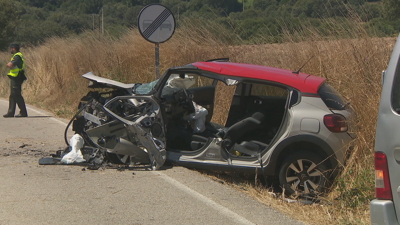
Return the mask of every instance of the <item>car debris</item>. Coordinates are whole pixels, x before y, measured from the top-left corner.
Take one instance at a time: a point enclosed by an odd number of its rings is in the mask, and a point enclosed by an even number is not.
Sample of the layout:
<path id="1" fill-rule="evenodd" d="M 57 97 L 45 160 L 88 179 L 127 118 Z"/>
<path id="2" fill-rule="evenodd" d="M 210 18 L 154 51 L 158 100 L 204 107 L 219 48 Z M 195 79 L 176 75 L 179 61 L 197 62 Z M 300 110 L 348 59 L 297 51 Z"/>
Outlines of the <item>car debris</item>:
<path id="1" fill-rule="evenodd" d="M 19 148 L 23 148 L 27 146 L 32 146 L 28 144 L 24 144 L 20 146 L 19 147 Z"/>
<path id="2" fill-rule="evenodd" d="M 82 148 L 84 144 L 84 140 L 83 139 L 79 134 L 75 134 L 71 139 L 70 142 L 71 144 L 69 153 L 65 154 L 62 158 L 60 162 L 66 164 L 81 163 L 86 161 L 83 157 L 82 153 L 81 152 L 81 148 Z"/>

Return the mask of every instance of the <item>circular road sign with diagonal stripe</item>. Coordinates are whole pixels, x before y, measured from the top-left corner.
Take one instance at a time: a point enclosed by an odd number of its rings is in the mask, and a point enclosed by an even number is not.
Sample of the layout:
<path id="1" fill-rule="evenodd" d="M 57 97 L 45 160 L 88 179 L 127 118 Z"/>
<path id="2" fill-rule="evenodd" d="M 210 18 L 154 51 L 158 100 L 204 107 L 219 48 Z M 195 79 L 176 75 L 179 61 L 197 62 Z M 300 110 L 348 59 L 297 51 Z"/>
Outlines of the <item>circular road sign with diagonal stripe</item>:
<path id="1" fill-rule="evenodd" d="M 160 4 L 149 4 L 143 8 L 139 14 L 138 21 L 138 26 L 140 33 L 144 38 L 150 42 L 155 43 L 163 43 L 171 38 L 175 30 L 175 19 L 172 13 L 169 9 L 164 6 Z"/>

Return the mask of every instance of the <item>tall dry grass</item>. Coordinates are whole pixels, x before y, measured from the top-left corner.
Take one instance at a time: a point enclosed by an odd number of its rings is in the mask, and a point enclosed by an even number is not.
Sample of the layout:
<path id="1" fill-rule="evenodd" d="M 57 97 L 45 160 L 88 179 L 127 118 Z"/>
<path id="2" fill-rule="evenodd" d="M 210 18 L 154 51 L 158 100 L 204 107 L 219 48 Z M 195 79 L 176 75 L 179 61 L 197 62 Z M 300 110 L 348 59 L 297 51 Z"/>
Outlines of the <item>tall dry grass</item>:
<path id="1" fill-rule="evenodd" d="M 215 58 L 228 57 L 234 62 L 249 63 L 296 70 L 312 57 L 302 70 L 303 72 L 323 77 L 349 100 L 357 113 L 358 137 L 354 142 L 354 147 L 343 173 L 334 185 L 331 194 L 325 198 L 329 204 L 321 206 L 317 204 L 306 206 L 286 203 L 270 197 L 266 190 L 256 185 L 250 185 L 245 188 L 248 193 L 272 206 L 276 207 L 297 218 L 310 224 L 338 224 L 369 223 L 369 200 L 374 197 L 373 162 L 373 154 L 375 131 L 381 86 L 381 71 L 386 68 L 395 42 L 395 38 L 376 38 L 366 32 L 364 27 L 356 21 L 345 26 L 341 26 L 332 21 L 326 21 L 332 28 L 332 33 L 324 33 L 306 26 L 295 32 L 285 32 L 286 43 L 281 44 L 263 44 L 248 46 L 231 46 L 239 40 L 225 28 L 190 22 L 180 27 L 169 41 L 160 45 L 160 72 L 170 67 Z M 91 71 L 100 76 L 128 83 L 153 81 L 155 77 L 154 60 L 154 45 L 145 41 L 136 30 L 132 29 L 118 39 L 92 32 L 87 32 L 79 37 L 67 38 L 50 38 L 42 46 L 21 49 L 26 59 L 28 80 L 23 87 L 23 94 L 27 102 L 49 110 L 63 117 L 70 117 L 75 111 L 80 98 L 87 93 L 87 81 L 80 76 L 85 73 Z M 223 121 L 230 103 L 224 96 L 227 92 L 217 93 L 218 98 L 216 106 L 215 120 Z M 8 78 L 1 76 L 0 81 L 0 95 L 9 96 Z M 3 75 L 7 71 L 4 65 L 10 58 L 10 53 L 4 52 L 0 54 L 1 65 L 0 70 Z"/>

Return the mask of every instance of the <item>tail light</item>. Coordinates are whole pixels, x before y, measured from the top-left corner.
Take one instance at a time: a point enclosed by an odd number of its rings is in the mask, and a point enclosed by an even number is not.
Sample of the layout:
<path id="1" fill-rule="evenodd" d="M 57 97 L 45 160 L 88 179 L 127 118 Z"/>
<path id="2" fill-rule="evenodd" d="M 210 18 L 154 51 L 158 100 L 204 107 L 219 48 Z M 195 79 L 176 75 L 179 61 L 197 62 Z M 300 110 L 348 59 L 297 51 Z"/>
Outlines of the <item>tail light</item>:
<path id="1" fill-rule="evenodd" d="M 347 122 L 345 117 L 339 114 L 330 114 L 324 116 L 324 120 L 323 120 L 326 127 L 332 132 L 345 132 L 349 129 L 348 128 Z"/>
<path id="2" fill-rule="evenodd" d="M 385 154 L 381 152 L 376 152 L 375 155 L 375 181 L 376 197 L 377 199 L 381 199 L 392 200 L 392 195 L 389 176 L 388 169 L 387 159 Z"/>

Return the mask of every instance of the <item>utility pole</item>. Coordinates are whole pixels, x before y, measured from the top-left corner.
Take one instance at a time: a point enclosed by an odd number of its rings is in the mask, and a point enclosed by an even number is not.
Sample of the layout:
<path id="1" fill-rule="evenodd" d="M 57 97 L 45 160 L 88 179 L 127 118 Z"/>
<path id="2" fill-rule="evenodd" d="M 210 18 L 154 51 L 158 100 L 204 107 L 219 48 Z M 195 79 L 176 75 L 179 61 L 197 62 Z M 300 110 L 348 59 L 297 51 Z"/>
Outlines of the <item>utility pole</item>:
<path id="1" fill-rule="evenodd" d="M 99 29 L 102 35 L 103 33 L 104 35 L 104 11 L 102 7 L 98 14 L 99 16 Z M 101 16 L 100 18 L 100 14 L 101 12 Z"/>
<path id="2" fill-rule="evenodd" d="M 94 19 L 94 15 L 96 14 L 92 14 L 92 30 L 94 30 L 94 22 L 95 24 Z"/>

